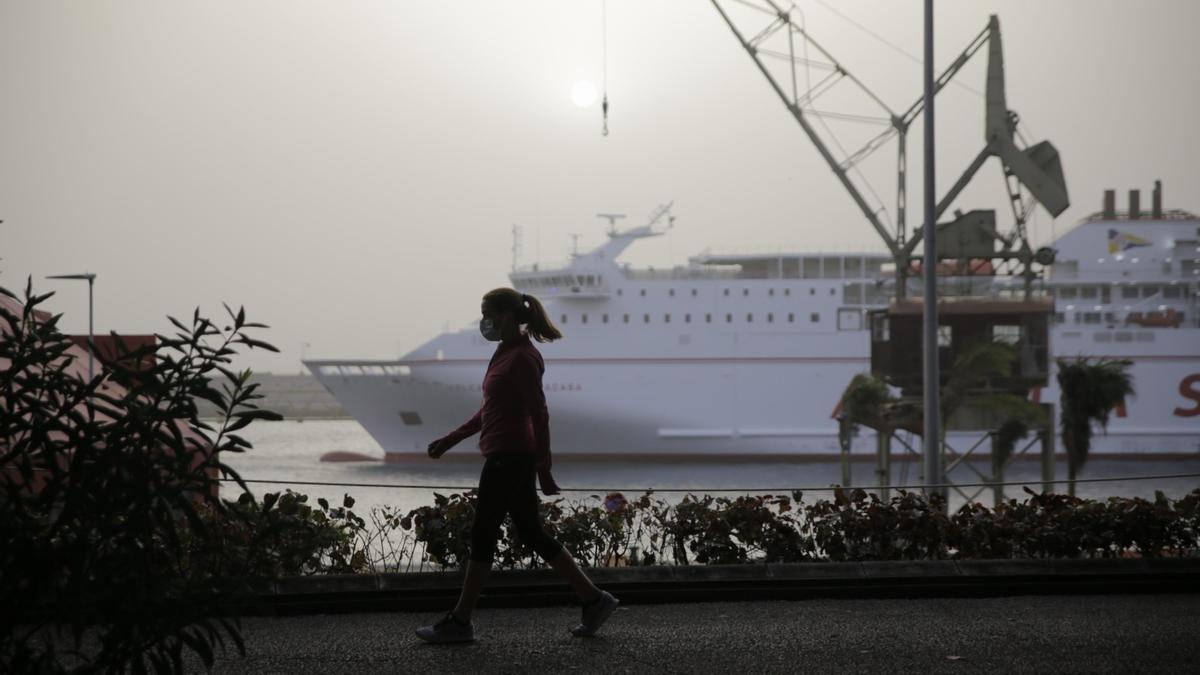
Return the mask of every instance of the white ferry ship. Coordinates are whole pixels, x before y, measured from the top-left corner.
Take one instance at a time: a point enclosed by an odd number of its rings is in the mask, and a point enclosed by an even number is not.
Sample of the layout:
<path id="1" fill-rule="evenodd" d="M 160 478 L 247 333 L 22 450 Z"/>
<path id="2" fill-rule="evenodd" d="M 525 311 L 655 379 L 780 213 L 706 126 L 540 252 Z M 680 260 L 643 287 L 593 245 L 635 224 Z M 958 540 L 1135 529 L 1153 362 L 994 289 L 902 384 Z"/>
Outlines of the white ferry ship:
<path id="1" fill-rule="evenodd" d="M 623 231 L 610 230 L 607 242 L 555 269 L 517 268 L 510 275 L 511 286 L 540 298 L 566 337 L 540 347 L 546 362 L 544 381 L 551 417 L 552 446 L 556 456 L 622 459 L 789 458 L 837 457 L 839 450 L 834 410 L 849 379 L 870 369 L 870 338 L 864 312 L 886 306 L 892 293 L 891 257 L 881 253 L 831 254 L 696 255 L 685 266 L 636 270 L 618 259 L 637 240 L 664 233 L 653 223 Z M 1196 455 L 1200 444 L 1200 217 L 1181 211 L 1162 211 L 1158 188 L 1152 212 L 1116 211 L 1110 194 L 1103 212 L 1090 216 L 1056 241 L 1057 259 L 1043 284 L 1057 302 L 1050 349 L 1054 357 L 1106 356 L 1130 359 L 1137 395 L 1116 412 L 1106 435 L 1095 438 L 1094 454 Z M 495 345 L 479 336 L 475 317 L 464 328 L 436 336 L 397 361 L 306 360 L 307 367 L 380 444 L 388 460 L 424 457 L 427 444 L 467 420 L 481 405 L 480 381 Z M 1052 372 L 1048 389 L 1030 394 L 1050 403 L 1058 397 Z M 1001 277 L 983 281 L 1003 293 Z M 874 447 L 863 439 L 855 447 Z"/>

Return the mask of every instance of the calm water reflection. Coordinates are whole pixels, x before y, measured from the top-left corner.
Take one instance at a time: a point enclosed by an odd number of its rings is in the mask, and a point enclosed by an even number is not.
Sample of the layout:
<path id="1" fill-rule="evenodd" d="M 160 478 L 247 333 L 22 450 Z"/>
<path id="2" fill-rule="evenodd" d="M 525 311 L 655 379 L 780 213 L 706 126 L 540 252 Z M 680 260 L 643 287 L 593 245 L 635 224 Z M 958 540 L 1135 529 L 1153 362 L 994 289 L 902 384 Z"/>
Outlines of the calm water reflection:
<path id="1" fill-rule="evenodd" d="M 382 457 L 382 451 L 355 421 L 324 421 L 256 423 L 247 430 L 254 450 L 225 460 L 247 478 L 303 481 L 474 486 L 482 462 L 470 440 L 450 452 L 471 461 L 422 461 L 386 464 L 380 462 L 320 463 L 320 455 L 333 450 L 346 450 Z M 656 463 L 612 461 L 573 462 L 559 458 L 554 472 L 561 487 L 620 488 L 633 495 L 631 488 L 751 488 L 758 491 L 785 492 L 795 487 L 826 486 L 842 482 L 839 462 L 686 462 Z M 350 487 L 294 486 L 293 490 L 339 502 L 348 491 L 358 502 L 356 510 L 384 504 L 408 510 L 432 502 L 432 490 Z M 1110 477 L 1200 472 L 1200 453 L 1190 458 L 1168 461 L 1091 460 L 1080 478 Z M 1177 498 L 1200 486 L 1200 478 L 1147 481 L 1123 481 L 1077 485 L 1077 495 L 1101 499 L 1111 495 L 1153 497 L 1155 489 Z M 1018 461 L 1008 467 L 1006 480 L 1028 482 L 1033 489 L 1040 490 L 1040 464 L 1036 461 Z M 893 484 L 917 484 L 921 464 L 915 455 L 911 460 L 893 460 Z M 872 462 L 852 463 L 852 483 L 869 486 L 874 480 Z M 956 483 L 978 482 L 978 476 L 966 466 L 959 466 L 951 477 Z M 1025 498 L 1018 485 L 1006 488 L 1008 497 Z M 283 486 L 251 485 L 256 493 L 278 490 Z M 807 492 L 805 502 L 829 496 L 830 492 Z M 961 496 L 951 494 L 951 509 L 956 509 L 965 501 Z M 991 504 L 991 490 L 986 490 L 975 500 Z M 1066 477 L 1065 463 L 1056 468 L 1056 478 Z M 977 465 L 982 474 L 991 470 L 986 462 Z M 587 493 L 566 493 L 567 498 L 587 497 Z M 870 454 L 865 445 L 858 451 Z M 662 494 L 673 499 L 681 495 Z"/>

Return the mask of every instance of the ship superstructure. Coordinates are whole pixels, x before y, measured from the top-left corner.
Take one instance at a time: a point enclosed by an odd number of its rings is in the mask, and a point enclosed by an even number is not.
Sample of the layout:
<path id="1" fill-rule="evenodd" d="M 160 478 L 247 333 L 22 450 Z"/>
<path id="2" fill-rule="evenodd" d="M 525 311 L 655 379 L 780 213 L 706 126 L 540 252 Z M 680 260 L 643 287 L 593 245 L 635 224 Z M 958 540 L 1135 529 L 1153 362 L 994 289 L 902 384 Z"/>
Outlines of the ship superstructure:
<path id="1" fill-rule="evenodd" d="M 891 256 L 881 253 L 722 255 L 701 253 L 678 267 L 635 269 L 618 261 L 629 245 L 662 232 L 649 225 L 609 234 L 606 242 L 558 267 L 520 267 L 509 276 L 513 286 L 540 298 L 567 338 L 540 346 L 547 363 L 544 384 L 551 412 L 553 448 L 558 455 L 627 458 L 695 457 L 796 458 L 838 455 L 837 426 L 831 415 L 852 375 L 869 370 L 870 345 L 864 310 L 886 306 L 892 294 Z M 1200 218 L 1182 211 L 1118 212 L 1108 209 L 1085 219 L 1054 243 L 1058 255 L 1040 292 L 1052 293 L 1057 304 L 1050 346 L 1052 357 L 1103 356 L 1130 359 L 1137 396 L 1116 412 L 1105 435 L 1095 437 L 1095 454 L 1196 454 L 1200 444 Z M 397 361 L 309 360 L 306 365 L 393 459 L 423 456 L 428 442 L 462 423 L 480 407 L 482 375 L 495 345 L 482 339 L 473 319 L 463 328 L 436 336 Z M 989 276 L 986 269 L 945 282 L 971 285 L 976 293 L 1020 294 L 1013 277 Z M 1058 399 L 1052 374 L 1050 387 L 1030 395 L 1050 403 Z"/>
<path id="2" fill-rule="evenodd" d="M 730 255 L 698 254 L 685 265 L 658 269 L 636 269 L 618 262 L 618 256 L 636 240 L 662 233 L 650 225 L 621 232 L 610 231 L 606 243 L 554 269 L 529 266 L 509 275 L 513 287 L 539 297 L 567 339 L 539 346 L 547 362 L 544 384 L 550 403 L 554 452 L 567 455 L 688 456 L 704 455 L 773 456 L 833 452 L 837 446 L 829 421 L 846 381 L 869 365 L 864 309 L 886 305 L 889 295 L 882 270 L 891 258 L 881 253 Z M 316 376 L 390 455 L 423 454 L 429 441 L 460 424 L 480 407 L 482 374 L 495 345 L 482 339 L 473 321 L 466 327 L 437 336 L 397 361 L 306 361 Z"/>

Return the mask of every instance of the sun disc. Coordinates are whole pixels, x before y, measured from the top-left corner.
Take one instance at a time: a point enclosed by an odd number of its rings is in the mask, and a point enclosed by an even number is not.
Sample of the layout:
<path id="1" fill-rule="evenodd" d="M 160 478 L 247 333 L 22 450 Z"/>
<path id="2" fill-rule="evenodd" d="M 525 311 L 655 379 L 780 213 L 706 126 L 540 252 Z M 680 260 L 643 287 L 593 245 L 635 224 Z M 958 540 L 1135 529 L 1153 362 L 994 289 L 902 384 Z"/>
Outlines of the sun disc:
<path id="1" fill-rule="evenodd" d="M 595 85 L 589 81 L 585 80 L 581 80 L 576 82 L 572 85 L 570 94 L 572 102 L 577 106 L 581 108 L 586 108 L 592 105 L 596 101 L 598 93 Z"/>

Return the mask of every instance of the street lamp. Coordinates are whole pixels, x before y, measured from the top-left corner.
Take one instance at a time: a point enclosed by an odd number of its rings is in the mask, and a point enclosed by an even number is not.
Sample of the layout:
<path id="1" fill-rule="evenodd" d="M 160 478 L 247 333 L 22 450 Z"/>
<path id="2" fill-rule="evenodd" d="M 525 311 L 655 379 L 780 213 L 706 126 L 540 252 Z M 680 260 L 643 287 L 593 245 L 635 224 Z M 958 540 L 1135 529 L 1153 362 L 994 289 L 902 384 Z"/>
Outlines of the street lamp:
<path id="1" fill-rule="evenodd" d="M 94 282 L 97 275 L 93 273 L 86 272 L 81 274 L 55 275 L 45 277 L 50 279 L 86 280 L 88 284 L 89 318 L 88 317 L 89 337 L 89 343 L 88 347 L 89 359 L 89 381 L 94 378 L 94 324 L 93 320 L 94 316 Z"/>

